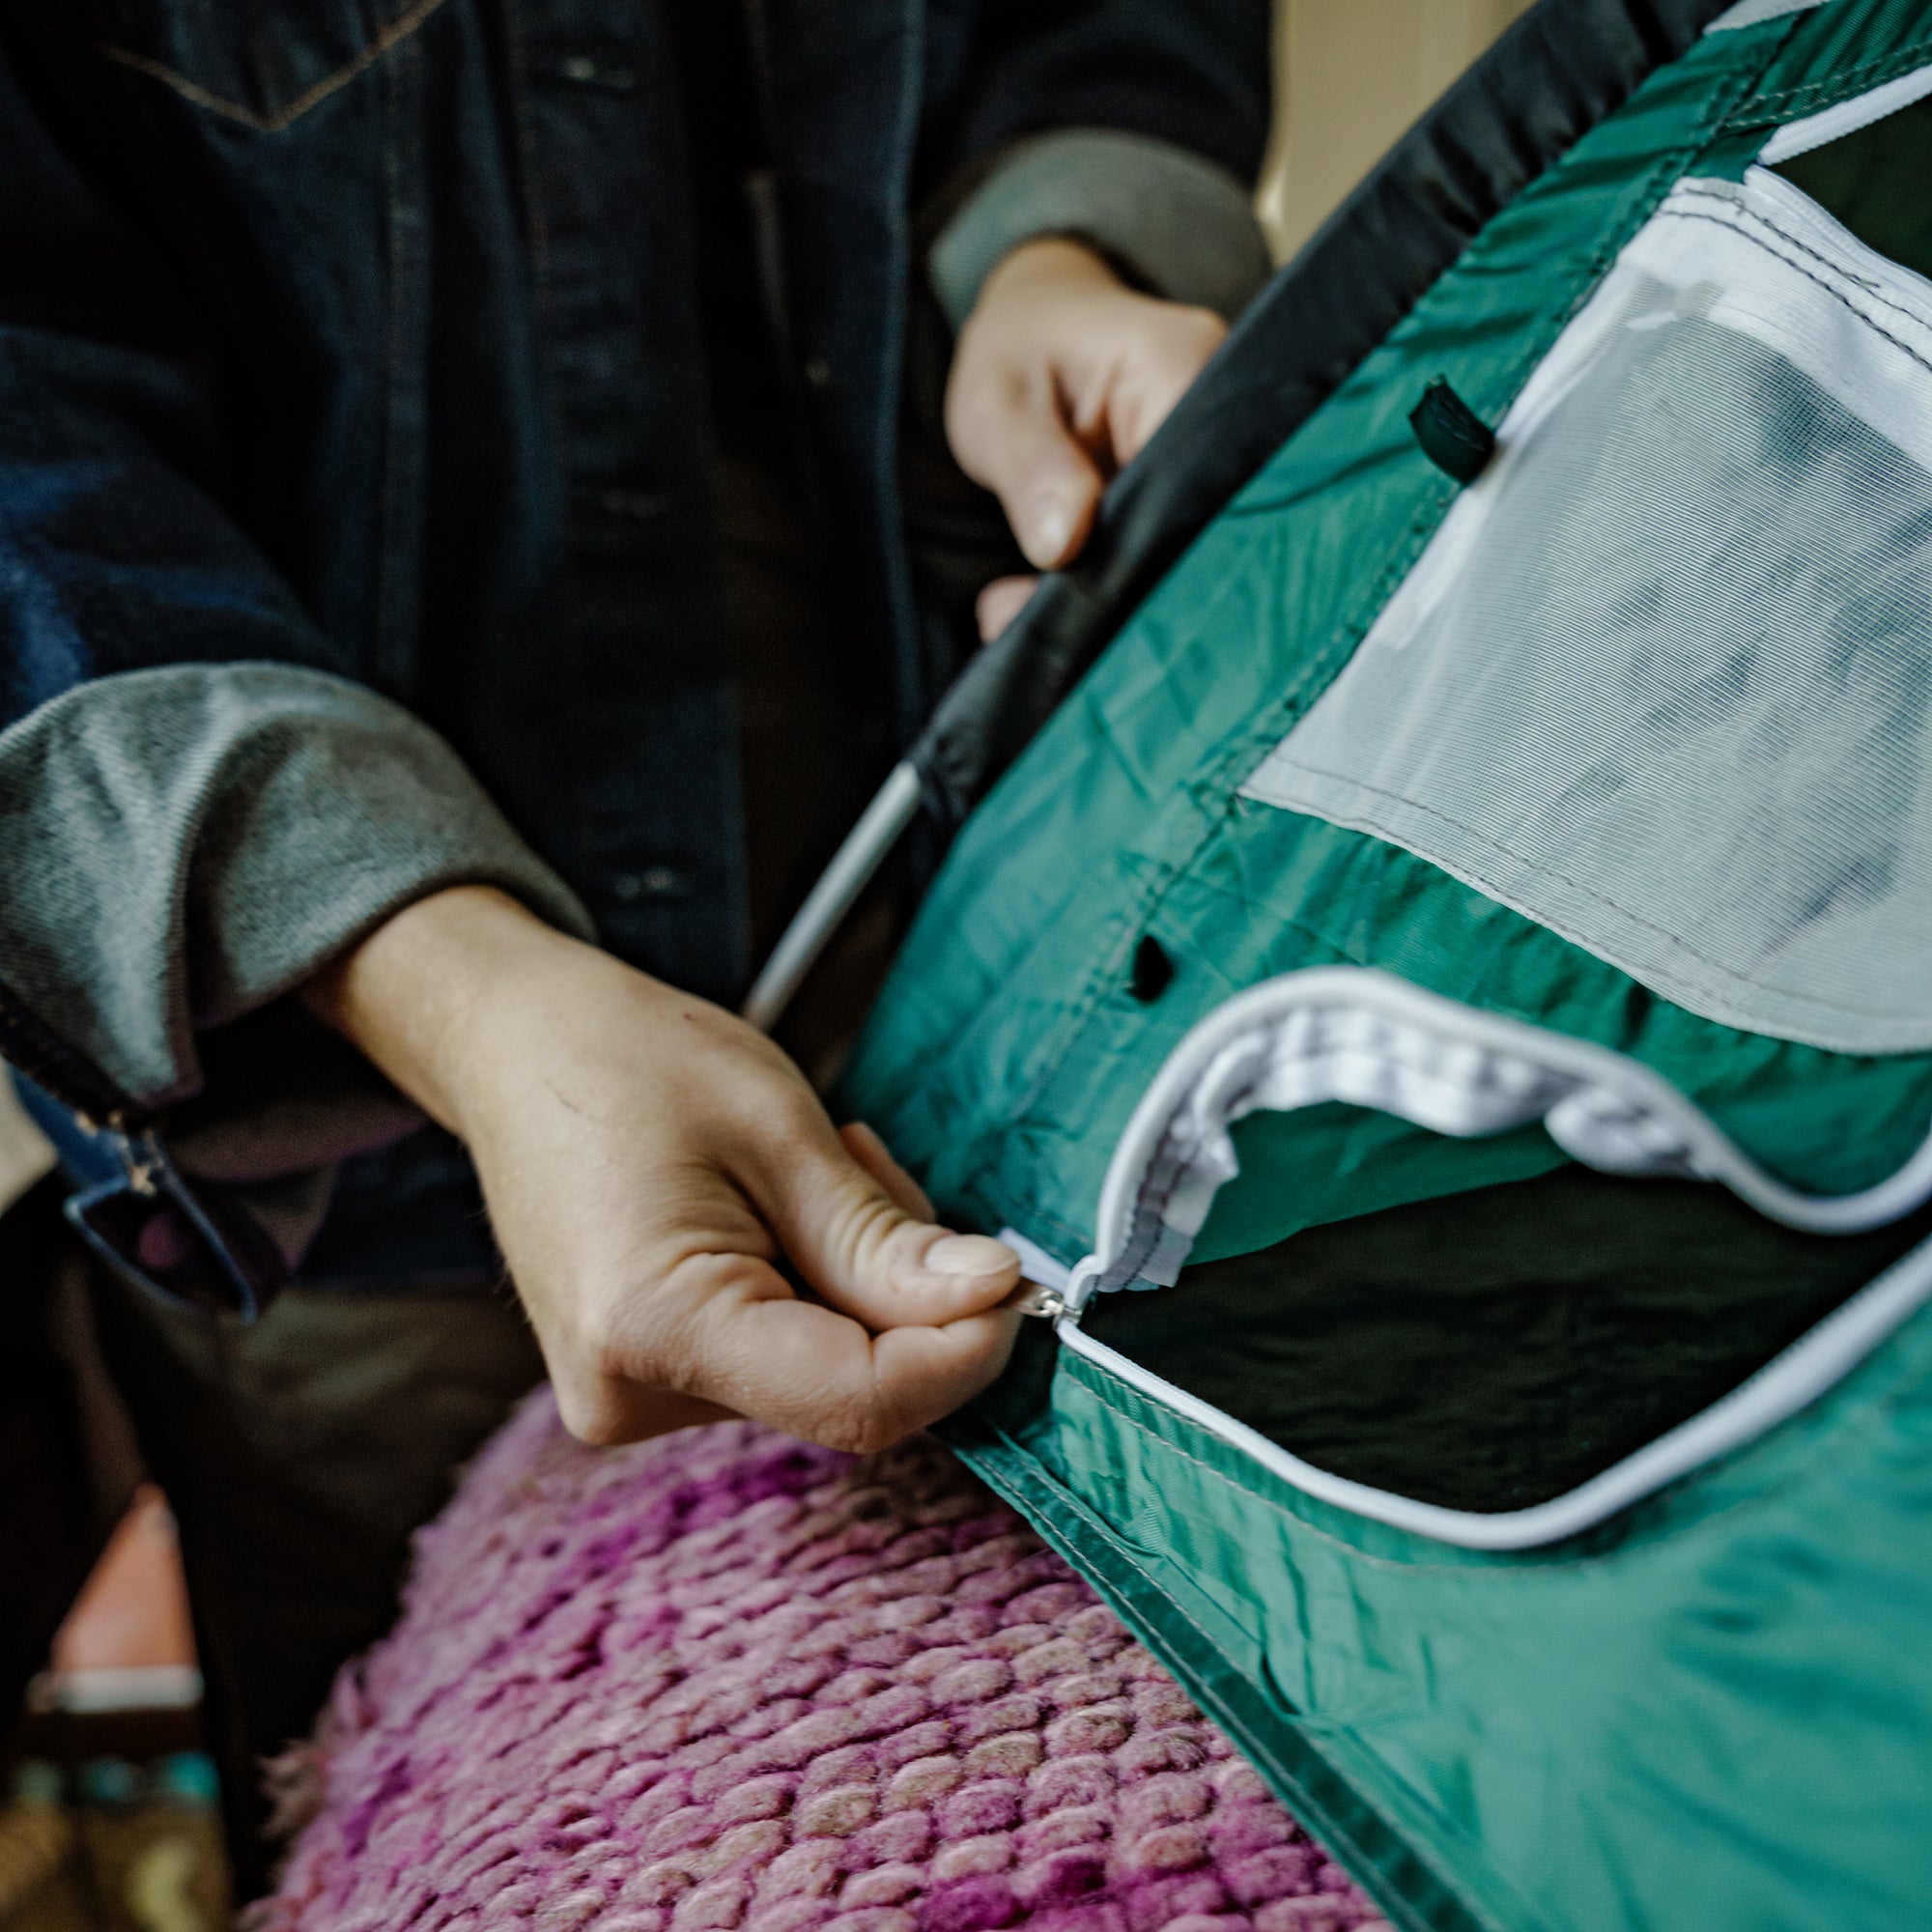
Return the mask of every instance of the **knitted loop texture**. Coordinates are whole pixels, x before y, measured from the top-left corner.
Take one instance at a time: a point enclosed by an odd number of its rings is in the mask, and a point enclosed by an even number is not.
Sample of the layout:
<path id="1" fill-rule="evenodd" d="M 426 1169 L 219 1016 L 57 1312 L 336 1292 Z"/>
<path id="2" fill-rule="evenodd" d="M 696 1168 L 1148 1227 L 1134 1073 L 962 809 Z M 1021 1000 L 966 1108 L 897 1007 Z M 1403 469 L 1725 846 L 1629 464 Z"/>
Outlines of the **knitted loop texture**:
<path id="1" fill-rule="evenodd" d="M 495 1438 L 443 1516 L 421 1535 L 404 1614 L 392 1635 L 340 1676 L 316 1743 L 282 1768 L 310 1805 L 274 1895 L 248 1915 L 252 1932 L 417 1932 L 528 1924 L 552 1932 L 987 1932 L 1020 1926 L 1068 1932 L 1388 1932 L 1373 1907 L 1292 1819 L 1175 1683 L 1063 1562 L 929 1437 L 864 1461 L 805 1446 L 748 1423 L 724 1423 L 610 1452 L 573 1444 L 541 1392 Z"/>

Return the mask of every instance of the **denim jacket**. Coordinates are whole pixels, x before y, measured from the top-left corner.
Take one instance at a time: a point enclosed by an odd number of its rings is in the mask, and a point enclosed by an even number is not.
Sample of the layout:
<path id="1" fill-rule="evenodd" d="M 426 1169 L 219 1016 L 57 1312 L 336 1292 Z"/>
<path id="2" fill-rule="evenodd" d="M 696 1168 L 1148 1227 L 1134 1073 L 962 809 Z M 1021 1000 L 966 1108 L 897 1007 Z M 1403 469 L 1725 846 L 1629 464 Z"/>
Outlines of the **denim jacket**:
<path id="1" fill-rule="evenodd" d="M 694 288 L 685 134 L 662 0 L 65 0 L 0 24 L 0 1050 L 76 1107 L 104 1093 L 155 1166 L 161 1111 L 205 1102 L 213 1030 L 243 1021 L 380 913 L 452 876 L 497 878 L 655 974 L 727 998 L 745 969 L 712 441 Z M 759 108 L 774 165 L 755 185 L 767 302 L 850 595 L 850 620 L 902 737 L 933 696 L 897 502 L 897 431 L 909 292 L 927 238 L 940 295 L 957 320 L 1001 251 L 1031 232 L 1087 233 L 1166 294 L 1252 285 L 1260 246 L 1240 206 L 1264 136 L 1266 5 L 1251 0 L 748 0 Z M 142 673 L 247 663 L 347 679 L 362 732 L 433 730 L 467 767 L 421 805 L 434 864 L 396 860 L 398 800 L 361 800 L 353 755 L 335 759 L 315 809 L 360 814 L 384 858 L 339 862 L 320 919 L 298 841 L 254 865 L 254 927 L 274 928 L 281 891 L 301 943 L 242 973 L 206 826 L 247 824 L 261 760 L 182 744 L 165 776 L 207 779 L 159 849 L 115 845 L 145 793 L 130 780 L 124 810 L 95 815 L 85 871 L 142 903 L 71 902 L 46 882 L 73 868 L 48 770 L 87 767 L 71 695 L 112 688 L 126 744 L 147 743 Z M 115 1068 L 116 996 L 162 1003 L 158 1063 Z M 259 675 L 233 729 L 261 732 L 277 700 Z M 305 684 L 288 700 L 326 736 L 335 712 Z M 103 994 L 136 928 L 147 951 L 118 980 L 158 991 Z"/>

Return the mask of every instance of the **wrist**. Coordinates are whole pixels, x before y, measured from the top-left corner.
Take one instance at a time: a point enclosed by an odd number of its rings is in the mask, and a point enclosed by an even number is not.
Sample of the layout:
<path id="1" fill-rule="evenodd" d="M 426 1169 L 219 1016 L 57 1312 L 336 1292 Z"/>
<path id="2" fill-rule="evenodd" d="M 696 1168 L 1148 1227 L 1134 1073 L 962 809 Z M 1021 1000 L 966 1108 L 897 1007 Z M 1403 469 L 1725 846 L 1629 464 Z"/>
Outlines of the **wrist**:
<path id="1" fill-rule="evenodd" d="M 471 1117 L 501 1059 L 506 1006 L 563 966 L 603 960 L 603 955 L 551 927 L 517 900 L 493 887 L 445 888 L 405 907 L 305 982 L 298 995 L 314 1013 L 349 1040 L 435 1122 L 468 1140 Z"/>
<path id="2" fill-rule="evenodd" d="M 1104 256 L 1087 243 L 1069 235 L 1042 235 L 1024 241 L 1007 252 L 985 277 L 975 305 L 976 313 L 1007 296 L 1048 284 L 1119 288 L 1125 286 Z"/>

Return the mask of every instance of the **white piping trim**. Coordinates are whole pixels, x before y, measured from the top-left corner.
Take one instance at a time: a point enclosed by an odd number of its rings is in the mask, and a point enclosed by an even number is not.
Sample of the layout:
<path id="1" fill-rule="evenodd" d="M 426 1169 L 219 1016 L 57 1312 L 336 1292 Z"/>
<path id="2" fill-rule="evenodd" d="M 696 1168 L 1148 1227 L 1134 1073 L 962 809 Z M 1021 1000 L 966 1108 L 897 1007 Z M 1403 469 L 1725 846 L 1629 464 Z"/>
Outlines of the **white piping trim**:
<path id="1" fill-rule="evenodd" d="M 1775 166 L 1869 127 L 1932 94 L 1932 66 L 1925 66 L 1818 113 L 1788 124 L 1776 130 L 1756 156 L 1761 166 Z"/>
<path id="2" fill-rule="evenodd" d="M 1459 1547 L 1487 1550 L 1524 1550 L 1578 1534 L 1670 1483 L 1764 1435 L 1826 1393 L 1932 1296 L 1932 1240 L 1910 1252 L 1727 1396 L 1570 1492 L 1529 1508 L 1498 1513 L 1468 1512 L 1424 1503 L 1330 1474 L 1286 1451 L 1268 1438 L 1084 1333 L 1072 1314 L 1060 1319 L 1056 1330 L 1063 1344 L 1173 1410 L 1251 1456 L 1273 1475 L 1302 1492 L 1360 1516 Z"/>
<path id="3" fill-rule="evenodd" d="M 1836 291 L 1859 309 L 1865 321 L 1892 331 L 1903 327 L 1914 330 L 1914 347 L 1922 353 L 1926 347 L 1924 331 L 1932 328 L 1932 292 L 1926 277 L 1866 244 L 1793 183 L 1755 162 L 1746 171 L 1742 185 L 1747 195 L 1765 204 L 1765 208 L 1738 207 L 1730 218 L 1747 234 L 1756 220 L 1780 240 L 1827 257 L 1836 276 Z M 1864 398 L 1855 390 L 1845 400 L 1869 422 L 1878 412 L 1857 409 Z M 1889 306 L 1874 316 L 1870 298 L 1877 296 Z M 1889 425 L 1881 419 L 1872 425 L 1886 432 Z"/>
<path id="4" fill-rule="evenodd" d="M 1173 1049 L 1137 1105 L 1110 1159 L 1095 1220 L 1096 1285 L 1111 1290 L 1137 1276 L 1171 1284 L 1219 1188 L 1239 1171 L 1227 1128 L 1255 1110 L 1285 1111 L 1336 1099 L 1378 1108 L 1445 1134 L 1483 1136 L 1539 1120 L 1564 1151 L 1600 1171 L 1678 1175 L 1719 1181 L 1768 1219 L 1813 1233 L 1850 1233 L 1889 1224 L 1932 1195 L 1932 1137 L 1887 1179 L 1854 1194 L 1825 1197 L 1802 1192 L 1769 1175 L 1669 1082 L 1640 1063 L 1604 1047 L 1463 1005 L 1375 969 L 1328 966 L 1277 976 L 1230 1000 L 1197 1024 Z"/>
<path id="5" fill-rule="evenodd" d="M 743 1018 L 768 1034 L 779 1021 L 822 951 L 916 814 L 921 797 L 921 781 L 915 766 L 903 761 L 895 766 L 787 927 L 757 979 L 742 1009 Z"/>
<path id="6" fill-rule="evenodd" d="M 1019 1258 L 1023 1279 L 1050 1288 L 1065 1296 L 1070 1283 L 1073 1270 L 1012 1227 L 1001 1229 L 997 1238 L 1012 1249 Z"/>

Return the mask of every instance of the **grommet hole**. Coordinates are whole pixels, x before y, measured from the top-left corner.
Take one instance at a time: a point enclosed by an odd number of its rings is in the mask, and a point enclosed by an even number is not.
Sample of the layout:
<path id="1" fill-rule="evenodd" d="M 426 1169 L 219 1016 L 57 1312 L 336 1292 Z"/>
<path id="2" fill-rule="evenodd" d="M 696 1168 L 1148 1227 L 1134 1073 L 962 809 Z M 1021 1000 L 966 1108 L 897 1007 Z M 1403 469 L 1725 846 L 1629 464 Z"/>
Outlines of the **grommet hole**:
<path id="1" fill-rule="evenodd" d="M 1167 952 L 1151 935 L 1143 935 L 1133 952 L 1129 988 L 1134 999 L 1143 1004 L 1151 1004 L 1161 996 L 1174 980 L 1177 969 Z"/>

